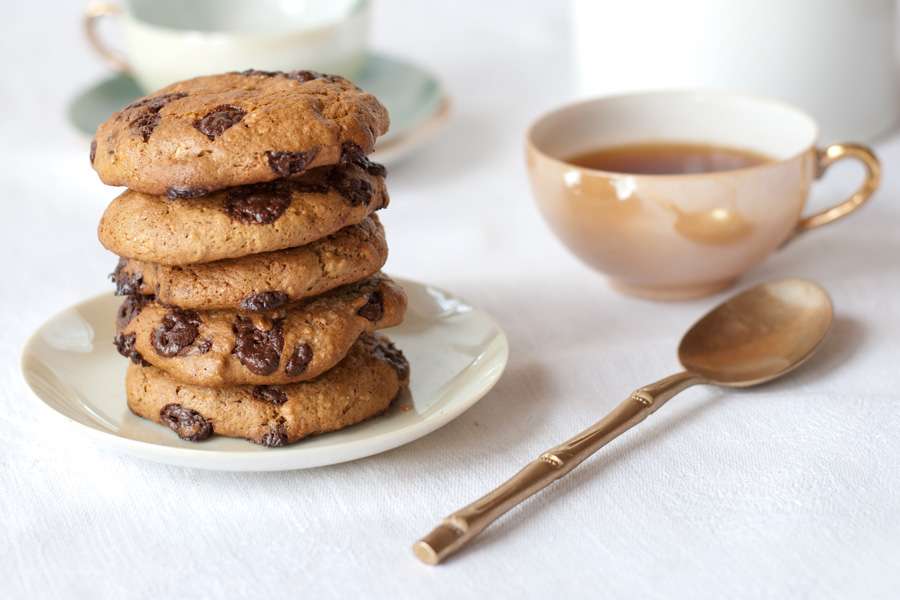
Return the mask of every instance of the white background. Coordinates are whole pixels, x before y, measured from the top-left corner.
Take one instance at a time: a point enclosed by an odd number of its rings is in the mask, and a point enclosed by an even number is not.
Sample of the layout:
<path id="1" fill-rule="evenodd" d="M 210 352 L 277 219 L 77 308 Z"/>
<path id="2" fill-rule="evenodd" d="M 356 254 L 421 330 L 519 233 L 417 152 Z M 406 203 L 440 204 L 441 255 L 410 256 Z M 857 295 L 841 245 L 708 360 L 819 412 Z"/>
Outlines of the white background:
<path id="1" fill-rule="evenodd" d="M 596 275 L 570 257 L 540 220 L 530 197 L 523 165 L 523 134 L 531 119 L 571 96 L 565 6 L 555 2 L 389 2 L 376 6 L 375 47 L 426 64 L 445 81 L 454 98 L 454 118 L 439 140 L 390 172 L 391 207 L 382 214 L 391 246 L 390 272 L 438 284 L 488 309 L 508 331 L 512 349 L 509 369 L 492 394 L 444 429 L 403 448 L 354 463 L 310 471 L 258 474 L 213 473 L 163 466 L 107 454 L 49 419 L 30 397 L 18 372 L 18 354 L 25 337 L 53 312 L 104 289 L 115 261 L 95 240 L 95 223 L 116 190 L 102 186 L 88 165 L 88 142 L 66 123 L 64 109 L 71 96 L 107 73 L 81 40 L 78 3 L 6 2 L 0 45 L 4 66 L 0 84 L 0 271 L 0 597 L 12 598 L 306 597 L 450 598 L 469 597 L 896 598 L 900 587 L 900 268 L 899 142 L 892 140 L 877 146 L 886 166 L 884 188 L 863 212 L 795 243 L 746 277 L 742 286 L 770 277 L 801 275 L 819 280 L 833 294 L 838 316 L 831 339 L 813 363 L 785 381 L 744 393 L 690 390 L 566 478 L 490 528 L 470 550 L 437 569 L 414 560 L 408 547 L 443 516 L 488 490 L 536 454 L 596 420 L 634 388 L 677 369 L 674 350 L 681 332 L 717 299 L 660 305 L 616 296 Z M 848 192 L 858 172 L 837 168 L 816 191 L 819 206 Z"/>

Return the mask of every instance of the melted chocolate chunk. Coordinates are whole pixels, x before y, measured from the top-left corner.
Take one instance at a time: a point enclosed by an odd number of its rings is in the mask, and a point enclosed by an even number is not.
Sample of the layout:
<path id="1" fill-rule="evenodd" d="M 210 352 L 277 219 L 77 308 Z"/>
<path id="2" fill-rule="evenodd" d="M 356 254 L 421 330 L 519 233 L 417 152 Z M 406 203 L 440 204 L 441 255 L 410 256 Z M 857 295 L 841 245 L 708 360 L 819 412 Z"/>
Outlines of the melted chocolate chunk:
<path id="1" fill-rule="evenodd" d="M 171 403 L 164 406 L 160 411 L 161 422 L 177 433 L 181 439 L 194 442 L 206 440 L 213 434 L 213 424 L 198 412 L 176 403 Z"/>
<path id="2" fill-rule="evenodd" d="M 271 71 L 252 69 L 248 69 L 237 73 L 244 76 L 250 76 L 273 77 L 279 75 L 283 75 L 283 72 L 277 71 Z"/>
<path id="3" fill-rule="evenodd" d="M 210 112 L 203 117 L 194 122 L 194 127 L 212 141 L 218 137 L 226 130 L 241 121 L 246 114 L 245 110 L 237 106 L 231 105 L 221 105 L 216 107 Z"/>
<path id="4" fill-rule="evenodd" d="M 325 74 L 320 72 L 308 70 L 296 70 L 283 74 L 286 78 L 303 83 L 317 79 L 322 79 L 329 82 L 339 81 L 341 77 L 335 75 Z"/>
<path id="5" fill-rule="evenodd" d="M 109 276 L 116 286 L 115 295 L 128 296 L 139 294 L 142 284 L 142 273 L 130 272 L 124 270 L 127 263 L 126 259 L 120 258 L 115 269 Z"/>
<path id="6" fill-rule="evenodd" d="M 280 71 L 271 71 L 252 69 L 242 71 L 237 73 L 246 76 L 252 76 L 271 77 L 280 76 L 303 83 L 317 79 L 324 79 L 325 81 L 332 82 L 344 79 L 339 76 L 321 73 L 316 71 L 306 70 L 297 70 L 288 72 Z"/>
<path id="7" fill-rule="evenodd" d="M 127 326 L 141 311 L 150 299 L 149 297 L 140 295 L 133 294 L 127 296 L 118 309 L 116 322 L 118 331 Z"/>
<path id="8" fill-rule="evenodd" d="M 260 385 L 262 386 L 255 386 L 252 390 L 252 397 L 258 400 L 269 402 L 275 405 L 281 405 L 287 402 L 288 398 L 284 391 L 277 387 Z"/>
<path id="9" fill-rule="evenodd" d="M 143 366 L 150 366 L 150 363 L 144 360 L 140 353 L 135 350 L 136 335 L 134 333 L 128 334 L 120 334 L 115 335 L 114 344 L 118 352 L 123 356 L 130 359 L 134 363 Z"/>
<path id="10" fill-rule="evenodd" d="M 336 168 L 331 170 L 328 177 L 328 184 L 353 206 L 367 205 L 371 199 L 373 192 L 373 188 L 369 182 L 361 178 L 355 177 L 344 169 Z"/>
<path id="11" fill-rule="evenodd" d="M 282 447 L 288 444 L 288 440 L 287 435 L 280 426 L 265 433 L 258 443 L 261 445 L 269 447 Z"/>
<path id="12" fill-rule="evenodd" d="M 307 151 L 294 152 L 276 151 L 267 151 L 265 153 L 269 166 L 273 172 L 282 177 L 286 177 L 303 172 L 309 163 L 314 159 L 318 152 L 318 148 L 313 148 Z"/>
<path id="13" fill-rule="evenodd" d="M 277 182 L 236 187 L 228 190 L 224 207 L 227 214 L 236 220 L 248 223 L 263 224 L 270 224 L 276 221 L 287 209 L 290 205 L 292 200 L 289 186 Z"/>
<path id="14" fill-rule="evenodd" d="M 158 355 L 165 357 L 172 357 L 185 352 L 197 338 L 201 321 L 199 315 L 194 311 L 186 311 L 174 308 L 163 317 L 162 322 L 151 334 L 151 342 Z"/>
<path id="15" fill-rule="evenodd" d="M 305 70 L 296 70 L 284 74 L 285 77 L 302 83 L 324 77 L 323 74 L 315 71 Z"/>
<path id="16" fill-rule="evenodd" d="M 313 357 L 313 352 L 311 347 L 306 343 L 299 343 L 296 347 L 293 353 L 288 360 L 285 367 L 285 372 L 288 376 L 295 377 L 301 375 L 306 369 Z"/>
<path id="17" fill-rule="evenodd" d="M 144 98 L 126 106 L 122 111 L 140 109 L 140 113 L 130 121 L 129 126 L 135 133 L 141 136 L 144 142 L 147 142 L 153 131 L 159 123 L 160 119 L 159 111 L 165 106 L 173 101 L 187 96 L 187 93 L 172 93 L 154 97 Z"/>
<path id="18" fill-rule="evenodd" d="M 155 112 L 148 112 L 140 115 L 131 121 L 129 125 L 133 132 L 141 136 L 144 142 L 148 141 L 152 133 L 158 124 L 161 118 L 159 114 Z"/>
<path id="19" fill-rule="evenodd" d="M 375 322 L 379 321 L 384 315 L 383 295 L 381 291 L 377 290 L 369 294 L 367 301 L 356 313 L 361 316 L 370 321 Z"/>
<path id="20" fill-rule="evenodd" d="M 361 147 L 353 142 L 346 142 L 342 143 L 341 163 L 346 164 L 348 163 L 357 165 L 371 175 L 382 177 L 386 177 L 386 168 L 381 164 L 370 161 L 363 151 Z"/>
<path id="21" fill-rule="evenodd" d="M 277 371 L 284 342 L 281 319 L 274 321 L 271 329 L 267 330 L 257 329 L 251 319 L 238 315 L 232 328 L 235 335 L 235 346 L 232 352 L 247 369 L 258 375 L 270 375 Z"/>
<path id="22" fill-rule="evenodd" d="M 124 111 L 140 108 L 142 108 L 150 112 L 158 112 L 170 102 L 186 97 L 189 94 L 182 92 L 178 92 L 157 96 L 145 97 L 131 103 L 122 109 Z"/>
<path id="23" fill-rule="evenodd" d="M 324 184 L 300 181 L 293 181 L 289 183 L 291 189 L 299 193 L 314 193 L 323 194 L 328 193 L 329 187 Z"/>
<path id="24" fill-rule="evenodd" d="M 254 312 L 261 312 L 275 309 L 282 306 L 288 302 L 289 297 L 286 293 L 275 291 L 268 291 L 252 294 L 247 296 L 241 300 L 239 305 L 241 309 Z"/>
<path id="25" fill-rule="evenodd" d="M 90 149 L 90 163 L 93 165 L 96 154 L 97 144 L 96 139 L 91 140 Z"/>
<path id="26" fill-rule="evenodd" d="M 391 342 L 385 338 L 378 338 L 373 348 L 373 353 L 375 357 L 388 362 L 398 375 L 401 380 L 406 380 L 409 375 L 409 364 L 402 352 Z"/>
<path id="27" fill-rule="evenodd" d="M 166 196 L 170 199 L 187 199 L 201 197 L 206 195 L 210 192 L 208 189 L 200 187 L 176 186 L 170 186 L 166 191 Z"/>
<path id="28" fill-rule="evenodd" d="M 213 344 L 211 339 L 206 339 L 201 342 L 190 348 L 185 354 L 188 355 L 200 355 L 209 352 Z"/>

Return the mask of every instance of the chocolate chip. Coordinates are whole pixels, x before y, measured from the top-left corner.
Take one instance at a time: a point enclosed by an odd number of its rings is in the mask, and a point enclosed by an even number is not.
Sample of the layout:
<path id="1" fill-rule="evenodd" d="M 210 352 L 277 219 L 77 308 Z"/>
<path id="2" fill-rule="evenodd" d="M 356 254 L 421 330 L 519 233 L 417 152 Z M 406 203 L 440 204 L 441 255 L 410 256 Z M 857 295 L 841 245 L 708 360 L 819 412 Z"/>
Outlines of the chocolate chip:
<path id="1" fill-rule="evenodd" d="M 199 315 L 194 311 L 185 311 L 174 307 L 163 317 L 162 322 L 151 334 L 151 343 L 158 354 L 164 357 L 173 357 L 189 348 L 198 336 L 201 322 Z"/>
<path id="2" fill-rule="evenodd" d="M 281 405 L 287 402 L 288 398 L 284 391 L 277 387 L 271 386 L 255 386 L 252 390 L 252 397 L 258 400 L 269 402 L 275 405 Z"/>
<path id="3" fill-rule="evenodd" d="M 369 294 L 367 301 L 356 313 L 361 316 L 370 321 L 375 322 L 379 321 L 384 315 L 383 295 L 381 291 L 377 290 Z"/>
<path id="4" fill-rule="evenodd" d="M 141 272 L 134 272 L 125 270 L 127 263 L 126 259 L 120 258 L 115 269 L 109 276 L 111 280 L 115 283 L 116 288 L 115 295 L 126 296 L 140 294 L 143 279 Z"/>
<path id="5" fill-rule="evenodd" d="M 190 348 L 186 355 L 200 355 L 209 352 L 213 344 L 211 339 L 206 339 L 201 342 Z"/>
<path id="6" fill-rule="evenodd" d="M 285 372 L 288 376 L 295 377 L 301 375 L 306 369 L 313 357 L 313 352 L 311 347 L 306 343 L 301 343 L 296 346 L 294 351 L 288 360 L 285 367 Z"/>
<path id="7" fill-rule="evenodd" d="M 133 294 L 127 296 L 120 306 L 117 312 L 117 318 L 116 322 L 118 331 L 125 328 L 141 311 L 150 299 L 149 297 L 140 295 Z"/>
<path id="8" fill-rule="evenodd" d="M 269 71 L 253 69 L 242 71 L 237 73 L 246 76 L 252 76 L 271 77 L 280 76 L 303 83 L 317 79 L 322 79 L 329 82 L 340 81 L 343 77 L 307 70 L 297 70 L 288 72 L 278 71 Z"/>
<path id="9" fill-rule="evenodd" d="M 254 312 L 261 312 L 275 309 L 287 303 L 290 297 L 285 293 L 274 291 L 268 291 L 252 294 L 247 296 L 241 300 L 239 305 L 241 309 Z"/>
<path id="10" fill-rule="evenodd" d="M 144 142 L 148 141 L 152 133 L 158 124 L 161 118 L 159 114 L 155 112 L 147 112 L 138 116 L 129 123 L 129 125 L 133 132 L 141 136 Z"/>
<path id="11" fill-rule="evenodd" d="M 372 338 L 376 341 L 373 347 L 373 353 L 376 358 L 383 360 L 391 365 L 397 373 L 398 377 L 402 380 L 406 380 L 409 375 L 409 364 L 402 352 L 391 342 L 384 338 Z"/>
<path id="12" fill-rule="evenodd" d="M 313 193 L 324 194 L 329 191 L 329 187 L 324 184 L 299 181 L 290 181 L 290 189 L 299 193 Z"/>
<path id="13" fill-rule="evenodd" d="M 382 164 L 369 161 L 366 158 L 367 165 L 365 168 L 366 172 L 372 176 L 385 177 L 387 174 L 386 168 Z"/>
<path id="14" fill-rule="evenodd" d="M 317 79 L 322 79 L 329 82 L 334 82 L 343 78 L 335 75 L 325 74 L 320 72 L 307 70 L 296 70 L 282 74 L 287 78 L 303 83 Z"/>
<path id="15" fill-rule="evenodd" d="M 91 140 L 90 149 L 90 163 L 93 165 L 96 154 L 97 144 L 96 139 Z"/>
<path id="16" fill-rule="evenodd" d="M 321 78 L 323 75 L 319 72 L 307 70 L 296 70 L 284 74 L 285 77 L 302 83 L 316 79 Z"/>
<path id="17" fill-rule="evenodd" d="M 210 437 L 213 432 L 213 424 L 198 412 L 176 403 L 171 403 L 164 406 L 160 411 L 160 418 L 162 422 L 175 432 L 182 439 L 188 441 L 202 441 Z"/>
<path id="18" fill-rule="evenodd" d="M 267 151 L 265 153 L 270 169 L 281 177 L 285 177 L 303 172 L 309 163 L 314 159 L 318 152 L 318 148 L 313 148 L 307 151 L 294 152 L 276 151 Z"/>
<path id="19" fill-rule="evenodd" d="M 288 444 L 288 438 L 286 433 L 283 430 L 277 429 L 269 431 L 260 439 L 259 444 L 268 447 L 282 447 Z"/>
<path id="20" fill-rule="evenodd" d="M 125 111 L 142 108 L 150 112 L 158 112 L 166 105 L 173 101 L 186 97 L 189 94 L 182 92 L 176 92 L 157 96 L 145 97 L 131 103 L 121 110 Z"/>
<path id="21" fill-rule="evenodd" d="M 352 142 L 344 142 L 342 146 L 341 163 L 346 164 L 353 164 L 363 169 L 370 175 L 382 177 L 386 177 L 386 168 L 381 164 L 370 161 L 360 146 Z"/>
<path id="22" fill-rule="evenodd" d="M 241 121 L 246 114 L 245 110 L 237 106 L 231 105 L 221 105 L 216 107 L 210 112 L 203 117 L 194 122 L 194 127 L 203 134 L 210 140 L 214 140 L 226 130 Z"/>
<path id="23" fill-rule="evenodd" d="M 283 75 L 284 73 L 280 71 L 269 71 L 253 69 L 248 69 L 237 73 L 240 75 L 247 76 L 252 76 L 273 77 L 279 75 Z"/>
<path id="24" fill-rule="evenodd" d="M 341 168 L 335 168 L 330 171 L 328 178 L 328 184 L 349 202 L 351 206 L 355 206 L 366 205 L 371 199 L 373 193 L 373 189 L 370 183 L 362 178 L 356 177 Z"/>
<path id="25" fill-rule="evenodd" d="M 179 92 L 153 97 L 143 98 L 125 107 L 122 111 L 140 109 L 140 113 L 130 121 L 129 125 L 134 132 L 142 137 L 143 141 L 147 142 L 153 131 L 159 123 L 160 119 L 159 111 L 165 106 L 173 101 L 187 96 L 187 94 Z"/>
<path id="26" fill-rule="evenodd" d="M 166 196 L 171 199 L 187 199 L 201 197 L 206 195 L 210 192 L 208 189 L 200 187 L 176 186 L 169 186 L 166 191 Z"/>
<path id="27" fill-rule="evenodd" d="M 135 348 L 136 335 L 134 333 L 124 334 L 119 333 L 114 337 L 114 344 L 118 352 L 123 356 L 130 359 L 134 363 L 143 366 L 148 366 L 150 365 Z"/>
<path id="28" fill-rule="evenodd" d="M 235 335 L 235 345 L 232 352 L 247 369 L 258 375 L 270 375 L 277 371 L 284 342 L 281 319 L 274 321 L 270 330 L 256 329 L 251 319 L 238 315 L 233 326 L 233 331 Z"/>
<path id="29" fill-rule="evenodd" d="M 224 209 L 233 219 L 247 223 L 264 224 L 270 224 L 276 221 L 289 207 L 292 199 L 289 187 L 275 182 L 237 187 L 228 190 Z"/>

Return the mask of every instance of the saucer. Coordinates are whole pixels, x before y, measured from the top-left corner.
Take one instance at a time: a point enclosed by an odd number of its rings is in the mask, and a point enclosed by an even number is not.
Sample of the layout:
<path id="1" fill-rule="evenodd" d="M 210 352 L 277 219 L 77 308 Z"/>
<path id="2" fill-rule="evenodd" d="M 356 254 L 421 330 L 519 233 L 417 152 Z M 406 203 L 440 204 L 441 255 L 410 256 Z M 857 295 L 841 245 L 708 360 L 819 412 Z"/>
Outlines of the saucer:
<path id="1" fill-rule="evenodd" d="M 282 448 L 265 448 L 244 440 L 215 436 L 201 443 L 183 441 L 166 428 L 133 415 L 126 406 L 124 379 L 128 360 L 119 355 L 112 344 L 116 310 L 122 299 L 106 293 L 71 306 L 41 325 L 24 346 L 21 365 L 25 381 L 48 414 L 71 425 L 73 439 L 60 440 L 61 446 L 74 442 L 76 435 L 116 452 L 158 462 L 196 468 L 229 471 L 270 471 L 309 468 L 359 459 L 409 443 L 445 425 L 471 407 L 493 387 L 505 368 L 509 351 L 506 336 L 497 323 L 483 311 L 439 289 L 416 282 L 394 278 L 408 293 L 409 305 L 404 324 L 385 331 L 407 357 L 411 366 L 411 387 L 398 398 L 386 414 L 340 431 L 314 436 Z"/>
<path id="2" fill-rule="evenodd" d="M 379 140 L 372 159 L 390 164 L 404 157 L 433 136 L 448 119 L 450 102 L 441 84 L 431 73 L 411 63 L 381 54 L 370 53 L 362 72 L 355 80 L 359 86 L 378 97 L 388 110 L 391 118 L 390 131 Z M 116 74 L 93 85 L 76 96 L 68 106 L 67 117 L 75 128 L 89 136 L 93 136 L 97 126 L 113 113 L 144 94 L 133 78 L 126 74 Z"/>

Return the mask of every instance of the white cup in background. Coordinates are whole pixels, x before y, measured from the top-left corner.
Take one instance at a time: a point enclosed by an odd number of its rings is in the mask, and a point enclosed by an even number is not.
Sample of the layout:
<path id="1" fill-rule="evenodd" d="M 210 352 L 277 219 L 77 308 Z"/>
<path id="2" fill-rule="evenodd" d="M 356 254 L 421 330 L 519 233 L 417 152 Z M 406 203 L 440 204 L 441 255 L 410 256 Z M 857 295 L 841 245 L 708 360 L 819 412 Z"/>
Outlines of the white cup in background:
<path id="1" fill-rule="evenodd" d="M 774 97 L 797 105 L 811 113 L 820 124 L 824 139 L 870 139 L 889 130 L 900 117 L 900 99 L 895 49 L 895 0 L 754 0 L 745 2 L 716 0 L 575 0 L 572 13 L 575 56 L 580 96 L 593 96 L 659 89 L 712 88 Z"/>
<path id="2" fill-rule="evenodd" d="M 92 46 L 116 69 L 131 74 L 145 91 L 150 92 L 176 81 L 206 74 L 245 69 L 282 70 L 307 69 L 355 77 L 362 68 L 365 58 L 370 16 L 369 0 L 295 0 L 289 2 L 274 0 L 122 0 L 119 4 L 91 2 L 85 14 L 85 29 Z M 112 51 L 99 38 L 95 27 L 100 18 L 114 15 L 120 19 L 125 43 L 124 56 Z"/>

